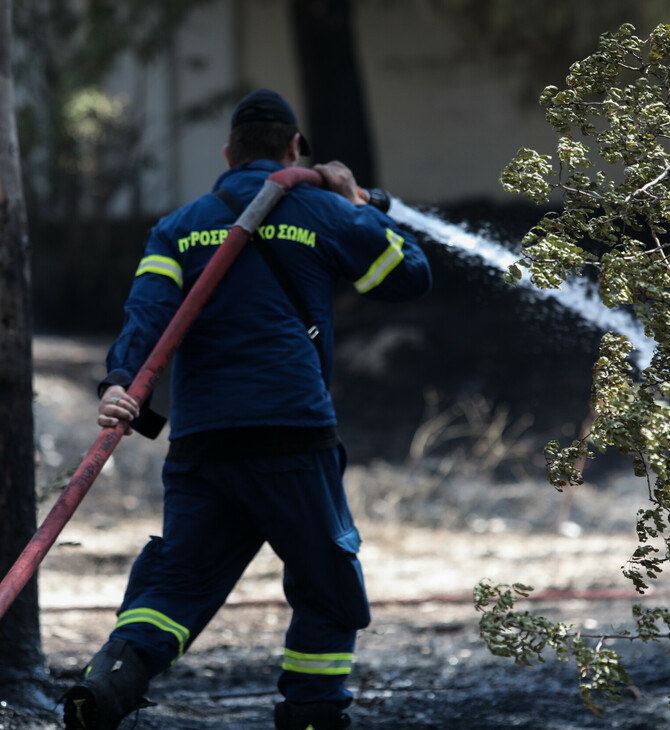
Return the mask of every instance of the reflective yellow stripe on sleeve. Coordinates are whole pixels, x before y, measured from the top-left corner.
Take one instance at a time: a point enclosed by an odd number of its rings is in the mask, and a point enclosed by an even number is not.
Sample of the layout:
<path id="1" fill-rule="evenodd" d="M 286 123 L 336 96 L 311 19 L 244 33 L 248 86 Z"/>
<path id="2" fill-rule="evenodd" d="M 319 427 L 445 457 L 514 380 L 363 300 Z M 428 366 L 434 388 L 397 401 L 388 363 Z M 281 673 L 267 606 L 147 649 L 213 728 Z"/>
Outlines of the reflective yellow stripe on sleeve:
<path id="1" fill-rule="evenodd" d="M 154 273 L 166 276 L 174 280 L 177 285 L 182 289 L 183 283 L 183 278 L 182 269 L 177 261 L 168 257 L 157 255 L 150 255 L 141 260 L 135 275 L 136 277 L 146 273 Z"/>
<path id="2" fill-rule="evenodd" d="M 294 651 L 289 649 L 285 649 L 282 669 L 299 673 L 310 674 L 333 675 L 348 674 L 351 672 L 353 660 L 353 653 L 347 653 L 307 654 Z"/>
<path id="3" fill-rule="evenodd" d="M 385 250 L 372 264 L 364 276 L 354 283 L 357 290 L 361 293 L 367 292 L 379 285 L 400 262 L 404 257 L 402 250 L 403 238 L 388 227 L 386 230 L 386 237 L 390 244 Z"/>
<path id="4" fill-rule="evenodd" d="M 115 630 L 123 626 L 133 623 L 149 623 L 161 630 L 165 631 L 174 635 L 178 639 L 179 649 L 177 658 L 181 657 L 185 650 L 185 646 L 190 636 L 190 631 L 167 616 L 153 609 L 147 608 L 136 608 L 121 613 L 114 628 Z"/>

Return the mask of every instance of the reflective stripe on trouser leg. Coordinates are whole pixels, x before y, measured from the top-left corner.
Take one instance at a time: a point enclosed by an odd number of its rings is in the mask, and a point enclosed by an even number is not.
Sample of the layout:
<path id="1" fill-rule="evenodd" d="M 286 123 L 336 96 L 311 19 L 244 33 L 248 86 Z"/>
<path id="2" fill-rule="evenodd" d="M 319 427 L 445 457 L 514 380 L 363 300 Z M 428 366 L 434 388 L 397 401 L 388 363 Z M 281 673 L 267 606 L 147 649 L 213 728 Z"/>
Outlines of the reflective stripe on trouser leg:
<path id="1" fill-rule="evenodd" d="M 119 615 L 119 623 L 112 633 L 113 638 L 125 639 L 141 654 L 151 678 L 167 669 L 190 645 L 219 609 L 241 574 L 262 544 L 262 539 L 244 508 L 240 508 L 234 476 L 229 475 L 233 463 L 181 463 L 167 461 L 163 471 L 165 489 L 163 538 L 153 537 L 134 564 Z M 240 478 L 239 489 L 243 491 L 245 484 Z"/>
<path id="2" fill-rule="evenodd" d="M 274 459 L 259 460 L 250 464 L 251 478 L 246 492 L 252 511 L 263 505 L 264 534 L 285 566 L 284 591 L 294 613 L 283 645 L 289 650 L 284 654 L 279 682 L 279 690 L 289 702 L 301 703 L 329 702 L 344 706 L 350 702 L 352 694 L 344 685 L 350 674 L 357 630 L 369 624 L 369 612 L 362 572 L 357 558 L 360 542 L 346 499 L 341 479 L 346 458 L 343 449 L 335 449 Z"/>
<path id="3" fill-rule="evenodd" d="M 327 653 L 323 654 L 298 652 L 285 648 L 284 653 L 284 660 L 281 669 L 298 673 L 314 675 L 345 675 L 351 673 L 353 658 L 353 653 Z"/>
<path id="4" fill-rule="evenodd" d="M 148 623 L 163 631 L 170 633 L 178 640 L 178 652 L 173 662 L 180 658 L 183 654 L 191 632 L 185 627 L 174 621 L 164 614 L 153 609 L 147 608 L 134 608 L 119 614 L 117 622 L 114 631 L 129 624 L 138 623 Z"/>

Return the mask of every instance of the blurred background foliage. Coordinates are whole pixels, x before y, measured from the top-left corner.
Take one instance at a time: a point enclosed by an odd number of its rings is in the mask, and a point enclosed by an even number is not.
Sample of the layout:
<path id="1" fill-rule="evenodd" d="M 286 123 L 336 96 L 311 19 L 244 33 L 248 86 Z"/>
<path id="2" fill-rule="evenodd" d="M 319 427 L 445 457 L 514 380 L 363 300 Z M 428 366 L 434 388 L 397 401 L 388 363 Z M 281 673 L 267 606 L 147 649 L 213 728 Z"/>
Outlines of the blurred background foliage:
<path id="1" fill-rule="evenodd" d="M 104 216 L 106 203 L 120 186 L 135 186 L 141 167 L 152 164 L 151 156 L 138 147 L 140 119 L 136 118 L 125 96 L 111 94 L 105 90 L 105 81 L 123 55 L 129 53 L 147 65 L 168 48 L 178 27 L 192 11 L 213 0 L 134 0 L 130 2 L 113 2 L 98 0 L 82 3 L 71 0 L 17 0 L 13 6 L 15 39 L 15 78 L 18 102 L 17 112 L 27 206 L 31 220 L 38 222 L 54 218 L 79 222 L 83 215 Z M 84 201 L 89 196 L 95 201 L 91 209 L 86 209 Z"/>

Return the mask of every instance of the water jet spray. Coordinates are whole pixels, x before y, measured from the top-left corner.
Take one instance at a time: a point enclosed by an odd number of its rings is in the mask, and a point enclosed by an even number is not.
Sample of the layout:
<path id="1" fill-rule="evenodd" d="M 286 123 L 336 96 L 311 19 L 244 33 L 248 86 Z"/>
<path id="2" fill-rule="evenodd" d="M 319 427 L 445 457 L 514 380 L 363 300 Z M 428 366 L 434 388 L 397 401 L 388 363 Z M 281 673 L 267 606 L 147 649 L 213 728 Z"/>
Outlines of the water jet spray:
<path id="1" fill-rule="evenodd" d="M 646 336 L 640 323 L 625 311 L 608 309 L 600 300 L 590 294 L 587 282 L 581 279 L 576 279 L 566 282 L 563 289 L 535 289 L 529 281 L 522 279 L 518 284 L 532 290 L 537 298 L 552 299 L 566 309 L 578 315 L 591 326 L 603 332 L 611 330 L 624 334 L 636 349 L 632 356 L 636 365 L 642 369 L 650 364 L 655 345 L 654 341 Z M 432 214 L 421 212 L 394 197 L 388 214 L 398 223 L 425 234 L 434 241 L 468 257 L 478 258 L 485 263 L 503 272 L 518 260 L 518 256 L 500 244 L 487 238 L 482 234 L 470 233 L 460 226 L 447 222 Z"/>

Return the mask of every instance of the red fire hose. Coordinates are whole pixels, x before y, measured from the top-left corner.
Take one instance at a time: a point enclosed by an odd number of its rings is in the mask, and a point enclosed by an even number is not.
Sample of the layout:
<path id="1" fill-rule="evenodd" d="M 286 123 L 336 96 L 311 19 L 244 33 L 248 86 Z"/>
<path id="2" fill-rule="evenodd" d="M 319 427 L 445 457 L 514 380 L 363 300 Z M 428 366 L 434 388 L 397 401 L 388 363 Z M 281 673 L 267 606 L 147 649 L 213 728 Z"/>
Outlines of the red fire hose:
<path id="1" fill-rule="evenodd" d="M 320 187 L 324 181 L 317 171 L 292 166 L 271 174 L 260 191 L 236 222 L 225 241 L 218 249 L 194 285 L 128 389 L 128 393 L 141 405 L 146 401 L 169 364 L 175 352 L 216 287 L 251 236 L 278 201 L 294 186 L 305 183 Z M 10 606 L 32 576 L 62 530 L 81 502 L 124 433 L 127 424 L 121 423 L 114 427 L 104 428 L 42 524 L 0 584 L 0 619 L 4 616 Z"/>

